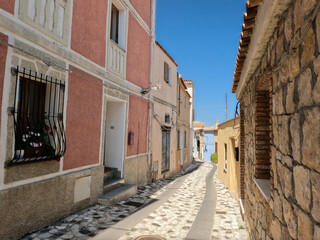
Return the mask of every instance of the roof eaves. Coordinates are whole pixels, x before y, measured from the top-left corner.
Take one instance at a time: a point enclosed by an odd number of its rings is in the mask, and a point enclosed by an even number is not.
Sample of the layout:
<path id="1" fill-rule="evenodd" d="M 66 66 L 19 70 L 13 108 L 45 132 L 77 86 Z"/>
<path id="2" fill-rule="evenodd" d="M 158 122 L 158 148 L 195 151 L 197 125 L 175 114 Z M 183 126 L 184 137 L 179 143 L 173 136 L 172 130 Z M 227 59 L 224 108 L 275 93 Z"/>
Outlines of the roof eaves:
<path id="1" fill-rule="evenodd" d="M 246 13 L 244 13 L 244 22 L 242 26 L 242 31 L 240 35 L 241 38 L 239 42 L 238 54 L 237 55 L 235 68 L 234 75 L 233 79 L 232 92 L 235 93 L 237 89 L 241 74 L 247 54 L 253 31 L 253 29 L 255 26 L 255 20 L 257 15 L 258 9 L 258 8 L 261 4 L 263 0 L 251 0 L 246 2 Z"/>
<path id="2" fill-rule="evenodd" d="M 178 64 L 173 58 L 164 48 L 158 41 L 155 41 L 156 45 L 158 45 L 163 52 L 171 59 L 174 64 L 178 67 Z"/>

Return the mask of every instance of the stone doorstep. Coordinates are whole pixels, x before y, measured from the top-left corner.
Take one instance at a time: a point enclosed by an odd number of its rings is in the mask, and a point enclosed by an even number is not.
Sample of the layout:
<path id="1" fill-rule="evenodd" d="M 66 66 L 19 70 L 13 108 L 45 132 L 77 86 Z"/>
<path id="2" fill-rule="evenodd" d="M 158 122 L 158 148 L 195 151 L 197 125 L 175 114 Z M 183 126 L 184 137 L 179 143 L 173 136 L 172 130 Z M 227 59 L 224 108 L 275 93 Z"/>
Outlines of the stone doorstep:
<path id="1" fill-rule="evenodd" d="M 127 199 L 137 194 L 137 185 L 129 184 L 124 184 L 112 190 L 107 192 L 98 198 L 98 203 L 101 204 L 106 205 L 110 205 L 115 204 L 119 202 Z"/>
<path id="2" fill-rule="evenodd" d="M 111 179 L 105 180 L 104 183 L 103 189 L 103 193 L 107 193 L 107 192 L 112 190 L 116 188 L 118 188 L 124 185 L 124 179 L 122 178 L 113 178 Z"/>

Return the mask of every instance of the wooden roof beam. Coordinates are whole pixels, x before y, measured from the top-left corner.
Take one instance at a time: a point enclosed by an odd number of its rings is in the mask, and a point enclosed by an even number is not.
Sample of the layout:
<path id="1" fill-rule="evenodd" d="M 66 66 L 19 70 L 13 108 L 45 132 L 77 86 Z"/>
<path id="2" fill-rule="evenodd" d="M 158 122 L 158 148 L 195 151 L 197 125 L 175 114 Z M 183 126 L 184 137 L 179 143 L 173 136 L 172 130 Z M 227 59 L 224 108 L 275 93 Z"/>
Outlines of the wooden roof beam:
<path id="1" fill-rule="evenodd" d="M 246 2 L 246 8 L 248 5 L 248 8 L 255 7 L 261 5 L 262 1 L 263 0 L 251 0 Z"/>

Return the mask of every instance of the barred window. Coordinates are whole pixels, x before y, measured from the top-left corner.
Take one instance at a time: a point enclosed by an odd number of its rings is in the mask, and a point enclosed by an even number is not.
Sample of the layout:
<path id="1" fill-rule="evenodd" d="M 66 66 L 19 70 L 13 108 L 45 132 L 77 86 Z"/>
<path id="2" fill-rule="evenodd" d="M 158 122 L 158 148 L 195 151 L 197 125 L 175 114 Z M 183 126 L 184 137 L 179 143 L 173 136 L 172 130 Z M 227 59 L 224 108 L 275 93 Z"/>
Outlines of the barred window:
<path id="1" fill-rule="evenodd" d="M 15 70 L 16 76 L 16 80 L 15 99 L 13 113 L 15 135 L 15 150 L 13 159 L 7 165 L 11 165 L 28 162 L 53 159 L 57 159 L 63 156 L 66 148 L 66 142 L 63 121 L 64 96 L 65 88 L 65 83 L 60 80 L 51 78 L 24 69 L 20 70 L 18 66 Z"/>

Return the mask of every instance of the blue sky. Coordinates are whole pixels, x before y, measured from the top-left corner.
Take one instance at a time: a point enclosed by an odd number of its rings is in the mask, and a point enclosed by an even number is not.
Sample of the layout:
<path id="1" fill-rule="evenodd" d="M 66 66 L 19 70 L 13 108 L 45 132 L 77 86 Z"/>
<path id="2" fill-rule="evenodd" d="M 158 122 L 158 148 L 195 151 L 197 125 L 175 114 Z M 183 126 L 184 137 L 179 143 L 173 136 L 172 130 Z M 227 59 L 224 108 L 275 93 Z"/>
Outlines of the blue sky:
<path id="1" fill-rule="evenodd" d="M 226 121 L 225 104 L 225 94 L 228 93 L 228 119 L 233 118 L 235 112 L 236 100 L 235 94 L 231 93 L 233 75 L 239 44 L 242 23 L 245 10 L 245 0 L 231 0 L 227 1 L 223 0 L 157 0 L 156 15 L 156 39 L 178 63 L 178 72 L 182 75 L 184 79 L 193 79 L 195 87 L 195 104 L 196 120 L 206 123 L 207 126 L 214 125 L 215 120 L 222 122 Z"/>

